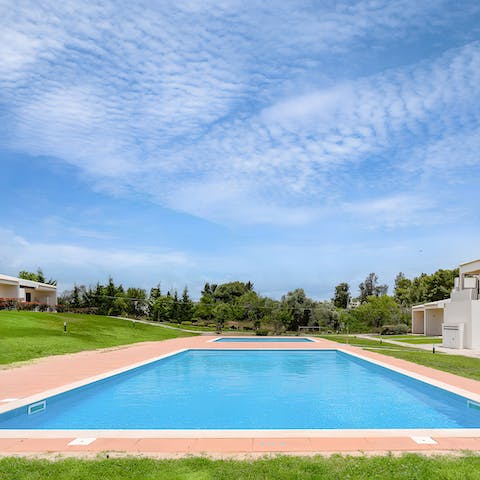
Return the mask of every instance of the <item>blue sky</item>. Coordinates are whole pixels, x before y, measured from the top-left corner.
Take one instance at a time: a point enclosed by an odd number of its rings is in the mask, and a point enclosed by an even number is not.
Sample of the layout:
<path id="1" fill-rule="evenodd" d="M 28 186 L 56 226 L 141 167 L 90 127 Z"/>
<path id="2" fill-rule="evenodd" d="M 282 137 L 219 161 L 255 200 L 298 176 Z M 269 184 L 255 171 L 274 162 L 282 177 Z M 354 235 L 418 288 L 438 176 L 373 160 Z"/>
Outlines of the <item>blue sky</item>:
<path id="1" fill-rule="evenodd" d="M 0 188 L 3 204 L 0 226 L 0 272 L 12 275 L 41 266 L 47 275 L 58 279 L 61 289 L 106 280 L 109 274 L 127 286 L 182 288 L 186 283 L 196 297 L 204 281 L 252 280 L 259 292 L 276 297 L 300 286 L 316 299 L 330 298 L 337 282 L 348 281 L 354 290 L 371 270 L 391 286 L 399 270 L 413 276 L 480 257 L 480 4 L 476 1 L 292 1 L 182 0 L 175 2 L 25 2 L 0 1 Z"/>

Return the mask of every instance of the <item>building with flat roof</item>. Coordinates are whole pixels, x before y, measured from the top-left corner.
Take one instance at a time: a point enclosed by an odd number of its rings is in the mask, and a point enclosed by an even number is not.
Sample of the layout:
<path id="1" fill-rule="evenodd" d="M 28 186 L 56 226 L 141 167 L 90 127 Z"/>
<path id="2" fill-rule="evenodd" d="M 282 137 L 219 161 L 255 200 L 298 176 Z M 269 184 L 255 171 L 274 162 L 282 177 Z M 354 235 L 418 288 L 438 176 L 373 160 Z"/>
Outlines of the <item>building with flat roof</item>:
<path id="1" fill-rule="evenodd" d="M 57 302 L 57 287 L 54 285 L 38 282 L 0 274 L 0 298 L 16 299 L 22 302 L 36 302 L 49 305 L 50 306 L 55 306 Z"/>
<path id="2" fill-rule="evenodd" d="M 464 263 L 459 265 L 459 276 L 455 280 L 454 286 L 449 299 L 412 306 L 412 333 L 428 335 L 442 335 L 442 346 L 454 348 L 480 349 L 480 259 Z"/>

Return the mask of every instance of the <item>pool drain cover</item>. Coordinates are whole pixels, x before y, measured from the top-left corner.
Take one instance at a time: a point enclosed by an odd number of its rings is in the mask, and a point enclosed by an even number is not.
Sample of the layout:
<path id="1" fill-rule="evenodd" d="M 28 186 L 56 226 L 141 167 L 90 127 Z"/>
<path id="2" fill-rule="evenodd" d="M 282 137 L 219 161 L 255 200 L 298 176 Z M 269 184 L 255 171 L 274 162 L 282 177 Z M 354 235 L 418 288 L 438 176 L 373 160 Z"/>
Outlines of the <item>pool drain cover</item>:
<path id="1" fill-rule="evenodd" d="M 89 445 L 95 441 L 97 439 L 95 438 L 77 438 L 68 443 L 69 446 L 84 445 Z"/>
<path id="2" fill-rule="evenodd" d="M 420 444 L 437 444 L 437 442 L 432 438 L 428 436 L 412 436 L 411 438 L 415 443 Z"/>

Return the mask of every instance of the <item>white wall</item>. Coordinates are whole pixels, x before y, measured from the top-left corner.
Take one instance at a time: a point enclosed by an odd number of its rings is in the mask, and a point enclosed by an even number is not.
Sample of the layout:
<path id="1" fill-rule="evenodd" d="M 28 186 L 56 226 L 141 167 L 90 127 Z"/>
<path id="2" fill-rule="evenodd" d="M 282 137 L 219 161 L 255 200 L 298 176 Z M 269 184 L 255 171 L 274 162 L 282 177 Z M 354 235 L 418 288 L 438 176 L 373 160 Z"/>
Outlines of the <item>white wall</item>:
<path id="1" fill-rule="evenodd" d="M 12 285 L 0 284 L 0 298 L 17 298 L 17 287 L 16 285 Z"/>
<path id="2" fill-rule="evenodd" d="M 480 300 L 475 300 L 471 302 L 471 320 L 472 334 L 472 338 L 471 342 L 472 346 L 471 348 L 480 348 Z"/>
<path id="3" fill-rule="evenodd" d="M 435 336 L 442 335 L 442 326 L 444 319 L 444 314 L 443 309 L 437 308 L 439 309 L 425 309 L 425 335 L 430 336 Z"/>
<path id="4" fill-rule="evenodd" d="M 422 310 L 412 310 L 412 333 L 415 334 L 423 334 L 425 333 L 424 328 L 424 311 Z"/>
<path id="5" fill-rule="evenodd" d="M 471 290 L 462 290 L 458 291 L 453 291 L 452 294 L 450 303 L 445 305 L 444 320 L 446 324 L 464 324 L 464 338 L 463 342 L 464 348 L 472 348 L 472 334 L 471 309 L 472 301 L 470 300 L 471 296 Z"/>

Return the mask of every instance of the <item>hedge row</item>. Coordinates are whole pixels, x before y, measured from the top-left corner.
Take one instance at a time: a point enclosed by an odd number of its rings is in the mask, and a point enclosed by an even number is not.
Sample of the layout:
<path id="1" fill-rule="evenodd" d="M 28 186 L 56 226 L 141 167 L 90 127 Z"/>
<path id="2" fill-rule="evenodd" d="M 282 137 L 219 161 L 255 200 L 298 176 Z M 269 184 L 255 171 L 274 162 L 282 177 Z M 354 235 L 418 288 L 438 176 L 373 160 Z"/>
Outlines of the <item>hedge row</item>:
<path id="1" fill-rule="evenodd" d="M 11 310 L 34 311 L 39 311 L 43 312 L 48 311 L 57 311 L 57 306 L 51 306 L 47 304 L 38 302 L 24 302 L 14 298 L 0 298 L 0 310 Z"/>

